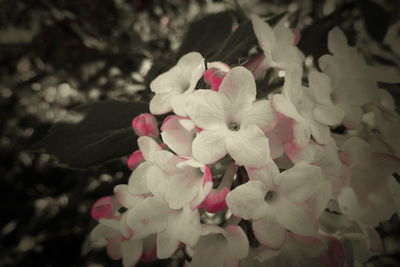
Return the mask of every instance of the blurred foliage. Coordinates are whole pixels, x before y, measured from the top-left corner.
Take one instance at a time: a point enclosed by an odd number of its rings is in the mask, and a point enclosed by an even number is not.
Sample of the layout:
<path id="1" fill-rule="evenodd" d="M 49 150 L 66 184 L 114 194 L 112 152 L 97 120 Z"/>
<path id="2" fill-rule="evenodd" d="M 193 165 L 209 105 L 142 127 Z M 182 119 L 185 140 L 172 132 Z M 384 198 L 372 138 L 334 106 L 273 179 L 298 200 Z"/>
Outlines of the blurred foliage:
<path id="1" fill-rule="evenodd" d="M 391 46 L 383 41 L 389 26 L 399 20 L 400 2 L 396 0 L 377 1 L 367 0 L 352 1 L 340 0 L 313 1 L 309 0 L 262 1 L 164 0 L 36 0 L 0 0 L 0 177 L 1 184 L 0 266 L 120 266 L 120 262 L 111 261 L 103 250 L 91 247 L 88 236 L 96 222 L 89 217 L 90 207 L 96 199 L 111 194 L 114 185 L 127 182 L 130 172 L 125 165 L 126 158 L 84 170 L 61 169 L 58 160 L 46 154 L 33 153 L 29 148 L 43 138 L 56 121 L 65 120 L 69 110 L 99 101 L 112 99 L 133 102 L 148 102 L 151 96 L 148 86 L 152 79 L 175 63 L 177 56 L 193 49 L 206 53 L 209 58 L 222 58 L 232 64 L 239 64 L 247 57 L 255 36 L 242 37 L 248 32 L 247 14 L 254 13 L 268 17 L 289 13 L 292 25 L 302 30 L 301 50 L 316 59 L 326 51 L 326 34 L 335 24 L 344 29 L 353 44 L 357 44 L 370 62 L 396 68 L 400 67 L 400 55 L 393 53 Z M 398 266 L 400 261 L 396 253 L 400 252 L 398 222 L 394 217 L 389 223 L 381 225 L 378 230 L 384 238 L 386 254 L 371 260 L 372 266 Z M 70 147 L 72 142 L 80 138 L 80 132 L 70 131 L 65 139 L 61 135 L 54 140 L 59 147 Z M 180 266 L 183 256 L 178 254 L 172 260 L 141 264 L 138 266 Z M 398 94 L 398 86 L 387 89 Z M 207 33 L 212 45 L 201 36 Z M 213 15 L 217 12 L 224 12 L 224 17 Z M 98 118 L 98 125 L 108 121 Z M 110 109 L 110 116 L 119 116 Z M 237 31 L 231 32 L 237 26 Z"/>

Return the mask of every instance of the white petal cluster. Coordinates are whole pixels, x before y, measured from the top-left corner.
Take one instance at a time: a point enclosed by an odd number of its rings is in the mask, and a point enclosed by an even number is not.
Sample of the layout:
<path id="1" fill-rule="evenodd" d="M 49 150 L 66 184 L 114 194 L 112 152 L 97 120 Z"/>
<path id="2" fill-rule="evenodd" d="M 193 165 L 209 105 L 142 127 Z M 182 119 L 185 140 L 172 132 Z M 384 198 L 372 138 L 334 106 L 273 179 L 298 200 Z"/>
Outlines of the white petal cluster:
<path id="1" fill-rule="evenodd" d="M 108 253 L 113 260 L 123 258 L 123 266 L 133 266 L 140 260 L 169 258 L 178 250 L 185 248 L 189 256 L 186 266 L 268 266 L 336 266 L 352 265 L 351 260 L 364 261 L 356 255 L 373 255 L 381 249 L 380 237 L 373 228 L 400 210 L 400 187 L 393 174 L 400 171 L 400 143 L 397 135 L 400 128 L 400 117 L 390 93 L 378 87 L 378 82 L 400 82 L 396 77 L 366 63 L 355 47 L 349 47 L 344 33 L 338 28 L 331 29 L 328 38 L 328 47 L 331 54 L 322 56 L 319 60 L 320 72 L 314 69 L 306 71 L 303 65 L 305 55 L 296 47 L 295 34 L 284 26 L 284 19 L 273 28 L 254 14 L 251 18 L 256 37 L 263 52 L 261 67 L 229 66 L 221 62 L 207 63 L 197 51 L 184 55 L 175 66 L 155 79 L 150 86 L 155 94 L 150 103 L 150 111 L 155 115 L 171 113 L 162 123 L 160 136 L 141 136 L 138 140 L 140 152 L 132 155 L 135 168 L 127 184 L 115 186 L 113 200 L 96 202 L 92 211 L 99 223 L 92 233 L 93 239 L 106 240 Z M 255 78 L 260 76 L 260 68 L 271 68 L 285 72 L 283 87 L 264 98 L 258 96 Z M 198 88 L 197 83 L 203 77 L 212 88 Z M 360 251 L 346 258 L 350 246 Z M 345 129 L 339 134 L 332 131 L 339 126 Z"/>

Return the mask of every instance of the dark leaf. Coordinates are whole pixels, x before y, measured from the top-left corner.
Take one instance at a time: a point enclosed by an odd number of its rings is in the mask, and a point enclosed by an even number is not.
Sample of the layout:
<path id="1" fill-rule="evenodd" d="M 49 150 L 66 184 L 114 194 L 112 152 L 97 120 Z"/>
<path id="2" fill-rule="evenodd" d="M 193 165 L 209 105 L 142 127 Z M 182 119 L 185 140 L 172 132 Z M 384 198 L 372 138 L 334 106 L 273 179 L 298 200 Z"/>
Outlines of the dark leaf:
<path id="1" fill-rule="evenodd" d="M 63 121 L 56 123 L 48 135 L 41 141 L 32 147 L 35 150 L 42 149 L 46 152 L 55 156 L 63 163 L 73 168 L 86 168 L 128 155 L 137 149 L 137 137 L 133 132 L 131 126 L 131 122 L 134 117 L 141 113 L 148 112 L 148 106 L 143 103 L 136 103 L 117 101 L 107 101 L 86 105 L 72 110 L 71 113 L 79 116 L 83 116 L 83 119 L 76 123 Z"/>
<path id="2" fill-rule="evenodd" d="M 202 54 L 202 56 L 206 58 L 210 56 L 219 49 L 221 45 L 231 33 L 232 31 L 233 18 L 229 12 L 220 13 L 208 15 L 194 22 L 190 25 L 188 30 L 184 38 L 181 46 L 177 55 L 177 60 L 183 55 L 192 51 L 196 51 Z"/>
<path id="3" fill-rule="evenodd" d="M 306 55 L 312 55 L 316 61 L 317 59 L 323 55 L 329 53 L 327 46 L 327 42 L 328 32 L 334 27 L 339 25 L 346 13 L 351 11 L 351 9 L 355 6 L 355 2 L 350 2 L 345 4 L 338 8 L 331 14 L 323 18 L 316 20 L 310 25 L 305 28 L 301 31 L 301 38 L 298 44 L 299 49 Z M 348 38 L 349 44 L 353 43 L 352 42 L 351 38 Z"/>
<path id="4" fill-rule="evenodd" d="M 248 20 L 241 24 L 231 35 L 226 41 L 224 45 L 220 48 L 216 54 L 211 57 L 210 61 L 222 61 L 230 65 L 238 63 L 238 58 L 244 57 L 248 55 L 250 48 L 257 44 L 257 40 L 252 28 L 252 24 L 250 20 Z"/>
<path id="5" fill-rule="evenodd" d="M 210 59 L 210 61 L 222 61 L 230 65 L 234 64 L 238 64 L 238 59 L 240 58 L 247 57 L 250 49 L 254 46 L 258 44 L 258 42 L 253 30 L 252 24 L 250 20 L 247 20 L 239 25 L 237 29 L 233 32 L 225 42 L 223 46 L 219 49 L 217 53 L 213 55 Z M 280 14 L 267 20 L 270 25 L 275 25 L 285 14 Z"/>
<path id="6" fill-rule="evenodd" d="M 371 37 L 380 43 L 382 41 L 386 33 L 389 26 L 390 18 L 390 14 L 387 12 L 378 4 L 368 0 L 362 0 L 364 1 L 359 1 L 366 28 Z"/>

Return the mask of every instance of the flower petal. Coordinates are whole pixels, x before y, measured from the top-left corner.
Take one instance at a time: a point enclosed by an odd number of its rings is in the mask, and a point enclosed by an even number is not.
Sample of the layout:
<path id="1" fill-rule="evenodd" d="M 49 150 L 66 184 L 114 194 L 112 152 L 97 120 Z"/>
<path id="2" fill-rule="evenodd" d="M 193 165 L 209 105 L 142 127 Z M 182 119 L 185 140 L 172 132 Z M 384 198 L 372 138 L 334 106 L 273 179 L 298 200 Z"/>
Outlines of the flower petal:
<path id="1" fill-rule="evenodd" d="M 147 185 L 150 192 L 155 196 L 165 197 L 166 192 L 169 184 L 170 182 L 170 176 L 165 173 L 162 169 L 155 165 L 153 165 L 148 169 L 147 178 Z"/>
<path id="2" fill-rule="evenodd" d="M 178 209 L 191 202 L 195 197 L 202 183 L 202 177 L 198 177 L 189 175 L 189 174 L 184 173 L 180 174 L 171 177 L 171 181 L 166 192 L 166 199 L 172 209 Z"/>
<path id="3" fill-rule="evenodd" d="M 202 236 L 198 243 L 196 244 L 193 257 L 190 265 L 191 267 L 218 266 L 224 267 L 224 262 L 226 257 L 225 252 L 226 254 L 226 240 L 218 234 L 207 234 L 209 235 Z"/>
<path id="4" fill-rule="evenodd" d="M 240 67 L 235 67 L 230 70 L 223 79 L 219 88 L 219 92 L 225 95 L 230 101 L 232 105 L 232 109 L 236 110 L 241 109 L 246 106 L 255 101 L 256 97 L 256 86 L 254 78 L 250 71 L 243 67 L 239 66 Z"/>
<path id="5" fill-rule="evenodd" d="M 328 126 L 315 121 L 309 121 L 310 131 L 317 143 L 322 144 L 326 144 L 329 142 L 330 136 L 331 134 L 330 129 Z"/>
<path id="6" fill-rule="evenodd" d="M 121 247 L 121 239 L 118 235 L 117 237 L 114 237 L 107 239 L 107 245 L 106 250 L 107 248 L 107 254 L 110 258 L 114 260 L 118 260 L 122 258 Z"/>
<path id="7" fill-rule="evenodd" d="M 259 17 L 256 15 L 251 15 L 251 19 L 253 27 L 254 32 L 261 48 L 262 48 L 266 56 L 267 61 L 268 59 L 268 64 L 270 64 L 271 60 L 271 53 L 274 48 L 275 50 L 277 40 L 276 39 L 275 34 L 271 27 Z"/>
<path id="8" fill-rule="evenodd" d="M 248 174 L 250 180 L 256 180 L 260 181 L 264 183 L 266 187 L 267 192 L 269 189 L 274 187 L 274 180 L 280 175 L 279 170 L 274 161 L 270 160 L 266 165 L 260 168 L 246 168 L 246 170 Z"/>
<path id="9" fill-rule="evenodd" d="M 343 110 L 342 110 L 338 107 L 332 104 L 328 104 L 330 105 L 316 105 L 316 106 L 313 110 L 313 114 L 315 119 L 319 122 L 323 124 L 331 126 L 335 126 L 339 124 L 342 120 L 343 119 L 345 114 Z"/>
<path id="10" fill-rule="evenodd" d="M 237 187 L 228 194 L 226 200 L 228 206 L 231 210 L 234 215 L 240 217 L 244 219 L 258 219 L 263 217 L 267 212 L 267 206 L 264 200 L 265 194 L 266 192 L 264 183 L 257 181 L 249 181 Z"/>
<path id="11" fill-rule="evenodd" d="M 289 200 L 295 203 L 299 203 L 304 201 L 311 197 L 315 190 L 315 186 L 319 184 L 322 179 L 321 169 L 319 167 L 311 165 L 303 161 L 301 161 L 291 168 L 281 173 L 281 174 L 276 180 L 275 178 L 276 183 L 285 195 Z"/>
<path id="12" fill-rule="evenodd" d="M 217 129 L 213 130 L 204 130 L 197 134 L 192 144 L 192 150 L 194 158 L 195 158 L 202 163 L 207 164 L 211 164 L 224 157 L 227 153 L 226 147 L 224 142 L 227 130 L 221 129 L 222 130 Z"/>
<path id="13" fill-rule="evenodd" d="M 241 227 L 236 225 L 230 225 L 226 227 L 226 233 L 225 237 L 227 238 L 228 246 L 226 251 L 229 257 L 235 259 L 241 259 L 246 258 L 249 252 L 249 242 L 246 235 Z"/>
<path id="14" fill-rule="evenodd" d="M 166 230 L 157 235 L 157 258 L 160 259 L 165 259 L 171 257 L 178 248 L 180 244 L 180 242 L 172 237 L 170 233 Z"/>
<path id="15" fill-rule="evenodd" d="M 347 50 L 348 46 L 347 41 L 347 39 L 342 30 L 338 27 L 334 27 L 328 34 L 328 48 L 331 53 L 337 55 L 335 54 L 339 55 Z"/>
<path id="16" fill-rule="evenodd" d="M 200 238 L 201 232 L 201 228 L 200 217 L 199 213 L 197 209 L 193 210 L 186 206 L 181 210 L 183 211 L 176 214 L 169 216 L 168 225 L 168 230 L 171 234 L 172 238 L 175 238 L 180 241 L 190 246 L 194 246 Z"/>
<path id="17" fill-rule="evenodd" d="M 150 87 L 151 91 L 157 94 L 157 95 L 166 94 L 179 88 L 182 90 L 188 87 L 189 85 L 188 81 L 184 78 L 180 77 L 181 71 L 179 67 L 175 66 L 174 67 L 158 76 L 150 83 Z"/>
<path id="18" fill-rule="evenodd" d="M 196 52 L 190 52 L 181 57 L 177 63 L 177 65 L 180 69 L 181 70 L 181 74 L 189 84 L 188 89 L 194 89 L 198 81 L 202 76 L 205 69 L 204 60 L 200 53 Z"/>
<path id="19" fill-rule="evenodd" d="M 150 102 L 149 108 L 151 113 L 155 115 L 161 115 L 169 112 L 172 111 L 172 107 L 170 101 L 171 97 L 177 94 L 174 92 L 169 92 L 171 93 L 158 94 L 154 95 Z"/>
<path id="20" fill-rule="evenodd" d="M 123 206 L 127 208 L 132 208 L 142 201 L 144 198 L 141 196 L 135 195 L 130 193 L 128 185 L 122 184 L 118 184 L 120 185 L 115 186 L 113 191 L 119 203 Z"/>
<path id="21" fill-rule="evenodd" d="M 148 187 L 147 184 L 147 177 L 149 169 L 153 166 L 153 164 L 149 162 L 145 162 L 141 164 L 134 170 L 129 179 L 128 185 L 128 189 L 130 193 L 135 194 L 146 194 L 150 192 Z"/>
<path id="22" fill-rule="evenodd" d="M 272 128 L 275 123 L 276 119 L 272 108 L 271 102 L 266 100 L 261 100 L 253 103 L 250 108 L 245 111 L 244 117 L 241 124 L 244 128 L 245 127 L 249 125 L 255 125 L 262 129 Z"/>
<path id="23" fill-rule="evenodd" d="M 258 241 L 263 245 L 269 247 L 267 248 L 278 250 L 282 248 L 286 239 L 286 229 L 279 224 L 273 216 L 267 216 L 260 219 L 254 220 L 252 222 L 252 227 L 255 235 Z"/>
<path id="24" fill-rule="evenodd" d="M 276 213 L 276 218 L 279 223 L 287 229 L 293 232 L 301 235 L 310 236 L 315 236 L 317 233 L 317 229 L 315 219 L 311 217 L 311 213 L 305 205 L 296 205 L 286 200 L 281 199 L 279 212 Z"/>
<path id="25" fill-rule="evenodd" d="M 139 148 L 142 153 L 143 156 L 146 161 L 153 162 L 154 164 L 154 154 L 157 152 L 162 150 L 158 143 L 153 139 L 147 136 L 142 136 L 138 138 L 138 144 Z"/>
<path id="26" fill-rule="evenodd" d="M 166 202 L 157 197 L 149 197 L 135 207 L 127 211 L 127 215 L 126 220 L 128 226 L 131 227 L 137 237 L 145 237 L 153 233 L 158 233 L 164 230 L 167 225 L 168 214 L 170 210 Z"/>
<path id="27" fill-rule="evenodd" d="M 122 256 L 122 260 L 123 266 L 135 266 L 139 260 L 143 251 L 142 240 L 138 239 L 132 239 L 130 240 L 123 240 L 121 246 Z"/>
<path id="28" fill-rule="evenodd" d="M 266 164 L 270 159 L 270 154 L 268 140 L 267 138 L 261 129 L 254 125 L 249 126 L 241 129 L 237 132 L 233 132 L 227 137 L 225 141 L 227 150 L 232 157 L 238 164 L 243 165 L 250 167 L 260 167 Z"/>
<path id="29" fill-rule="evenodd" d="M 226 96 L 220 93 L 210 90 L 200 89 L 189 95 L 188 100 L 188 115 L 194 122 L 198 127 L 206 129 L 226 123 L 227 110 L 230 104 Z"/>
<path id="30" fill-rule="evenodd" d="M 161 128 L 161 136 L 164 143 L 172 150 L 179 155 L 186 156 L 192 156 L 192 143 L 194 138 L 194 134 L 192 132 L 185 129 L 180 122 L 180 120 L 189 120 L 179 116 L 168 116 L 164 121 Z"/>

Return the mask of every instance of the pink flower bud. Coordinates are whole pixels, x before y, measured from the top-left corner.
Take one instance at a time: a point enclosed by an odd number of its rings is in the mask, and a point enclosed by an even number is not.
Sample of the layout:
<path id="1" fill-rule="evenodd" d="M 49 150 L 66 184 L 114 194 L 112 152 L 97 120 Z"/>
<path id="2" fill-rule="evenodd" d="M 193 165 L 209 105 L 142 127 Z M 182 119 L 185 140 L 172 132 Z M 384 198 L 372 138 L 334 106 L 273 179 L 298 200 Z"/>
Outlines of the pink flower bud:
<path id="1" fill-rule="evenodd" d="M 142 163 L 144 160 L 144 158 L 142 153 L 139 149 L 135 151 L 134 151 L 129 158 L 127 162 L 127 165 L 130 170 L 132 170 L 136 169 L 138 165 Z"/>
<path id="2" fill-rule="evenodd" d="M 134 118 L 132 122 L 132 127 L 136 135 L 141 136 L 148 136 L 153 138 L 159 136 L 158 124 L 156 119 L 152 114 L 148 113 L 143 113 Z"/>
<path id="3" fill-rule="evenodd" d="M 207 84 L 211 85 L 211 89 L 217 92 L 222 81 L 226 74 L 227 73 L 216 68 L 209 68 L 211 69 L 207 69 L 204 73 L 204 79 Z"/>
<path id="4" fill-rule="evenodd" d="M 218 91 L 220 85 L 227 72 L 229 72 L 230 68 L 226 63 L 220 62 L 216 61 L 218 62 L 212 62 L 207 64 L 208 68 L 204 73 L 203 75 L 204 79 L 207 84 L 211 85 L 211 89 L 215 91 Z"/>
<path id="5" fill-rule="evenodd" d="M 99 199 L 94 203 L 91 209 L 91 216 L 93 219 L 98 220 L 102 218 L 108 218 L 112 217 L 113 213 L 114 213 L 115 205 L 116 204 L 114 200 L 111 196 L 107 196 Z"/>
<path id="6" fill-rule="evenodd" d="M 207 196 L 204 200 L 199 206 L 199 208 L 202 207 L 206 211 L 212 213 L 223 211 L 227 209 L 226 197 L 227 195 L 230 191 L 227 187 L 223 187 L 223 188 L 219 190 L 213 189 L 212 190 Z"/>

